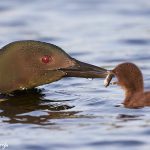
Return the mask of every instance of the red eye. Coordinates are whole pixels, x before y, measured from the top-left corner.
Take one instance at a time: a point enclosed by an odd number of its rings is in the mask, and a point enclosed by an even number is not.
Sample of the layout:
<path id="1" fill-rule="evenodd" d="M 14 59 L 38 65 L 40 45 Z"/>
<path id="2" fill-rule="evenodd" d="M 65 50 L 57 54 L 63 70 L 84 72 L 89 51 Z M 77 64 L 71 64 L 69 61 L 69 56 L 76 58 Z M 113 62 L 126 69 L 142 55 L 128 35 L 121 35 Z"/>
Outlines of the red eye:
<path id="1" fill-rule="evenodd" d="M 47 55 L 46 55 L 42 57 L 42 62 L 46 64 L 52 61 L 52 57 Z"/>

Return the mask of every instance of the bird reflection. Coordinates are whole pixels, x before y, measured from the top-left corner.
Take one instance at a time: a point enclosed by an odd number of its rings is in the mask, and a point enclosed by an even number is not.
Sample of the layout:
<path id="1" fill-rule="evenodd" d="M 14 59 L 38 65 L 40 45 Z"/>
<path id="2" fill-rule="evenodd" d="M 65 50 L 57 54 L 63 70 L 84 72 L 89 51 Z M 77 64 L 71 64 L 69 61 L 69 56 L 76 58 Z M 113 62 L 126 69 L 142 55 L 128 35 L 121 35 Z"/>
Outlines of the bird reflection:
<path id="1" fill-rule="evenodd" d="M 70 109 L 74 107 L 75 106 L 64 105 L 62 101 L 61 106 L 59 101 L 44 99 L 45 95 L 41 89 L 29 89 L 31 90 L 21 91 L 17 91 L 13 93 L 11 94 L 13 95 L 0 95 L 0 116 L 4 118 L 2 120 L 3 122 L 12 123 L 21 123 L 40 124 L 38 125 L 45 124 L 51 124 L 50 119 L 66 118 L 73 117 L 79 112 L 75 111 L 70 111 Z M 69 111 L 62 111 L 68 109 Z"/>

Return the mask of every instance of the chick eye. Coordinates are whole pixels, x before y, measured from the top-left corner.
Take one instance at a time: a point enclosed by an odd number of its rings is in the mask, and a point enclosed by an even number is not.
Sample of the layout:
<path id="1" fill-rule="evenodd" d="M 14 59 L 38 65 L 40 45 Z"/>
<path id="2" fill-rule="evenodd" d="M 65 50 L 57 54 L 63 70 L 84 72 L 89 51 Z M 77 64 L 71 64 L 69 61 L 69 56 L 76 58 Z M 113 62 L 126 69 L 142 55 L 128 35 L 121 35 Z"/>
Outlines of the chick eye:
<path id="1" fill-rule="evenodd" d="M 46 55 L 42 57 L 41 61 L 46 64 L 52 61 L 52 57 L 47 55 Z"/>

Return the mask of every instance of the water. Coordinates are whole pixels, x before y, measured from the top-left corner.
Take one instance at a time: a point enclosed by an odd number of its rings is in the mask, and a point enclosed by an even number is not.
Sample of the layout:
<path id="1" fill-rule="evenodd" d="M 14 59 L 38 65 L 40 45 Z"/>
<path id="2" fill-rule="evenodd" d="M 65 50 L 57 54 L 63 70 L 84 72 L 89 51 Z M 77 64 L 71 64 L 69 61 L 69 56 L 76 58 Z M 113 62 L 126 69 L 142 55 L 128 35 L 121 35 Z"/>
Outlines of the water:
<path id="1" fill-rule="evenodd" d="M 32 90 L 15 96 L 7 101 L 1 98 L 0 107 L 0 145 L 5 143 L 9 146 L 4 149 L 17 150 L 42 150 L 92 150 L 107 149 L 114 150 L 119 149 L 146 150 L 150 150 L 150 109 L 147 107 L 140 109 L 127 109 L 120 105 L 124 97 L 123 91 L 119 87 L 113 86 L 105 89 L 102 79 L 95 79 L 91 80 L 75 78 L 67 78 L 51 84 L 39 87 L 37 90 Z M 149 90 L 150 86 L 149 74 L 150 66 L 149 60 L 150 56 L 150 2 L 147 0 L 63 0 L 51 0 L 47 1 L 39 0 L 25 1 L 13 0 L 0 1 L 0 47 L 8 43 L 17 40 L 31 39 L 35 40 L 39 40 L 52 43 L 61 47 L 72 56 L 80 60 L 110 69 L 119 63 L 126 61 L 131 61 L 139 65 L 143 73 L 145 82 L 145 88 Z"/>

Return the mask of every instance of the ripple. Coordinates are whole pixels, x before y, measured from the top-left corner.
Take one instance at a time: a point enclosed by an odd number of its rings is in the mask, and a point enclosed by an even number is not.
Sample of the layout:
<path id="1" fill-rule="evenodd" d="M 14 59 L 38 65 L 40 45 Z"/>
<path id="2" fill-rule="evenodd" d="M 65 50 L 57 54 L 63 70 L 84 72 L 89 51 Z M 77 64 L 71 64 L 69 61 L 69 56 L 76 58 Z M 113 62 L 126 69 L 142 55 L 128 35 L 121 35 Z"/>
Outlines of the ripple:
<path id="1" fill-rule="evenodd" d="M 97 146 L 118 146 L 116 145 L 121 146 L 127 146 L 125 145 L 132 146 L 140 146 L 146 144 L 144 142 L 136 140 L 120 140 L 112 141 L 114 140 L 110 141 L 100 141 L 91 143 L 90 145 Z"/>
<path id="2" fill-rule="evenodd" d="M 121 119 L 123 121 L 136 120 L 143 120 L 141 119 L 143 115 L 131 115 L 123 114 L 119 114 L 117 117 L 117 119 Z"/>
<path id="3" fill-rule="evenodd" d="M 118 42 L 124 43 L 128 45 L 149 45 L 150 44 L 150 40 L 148 39 L 125 39 L 127 40 L 122 40 Z"/>

